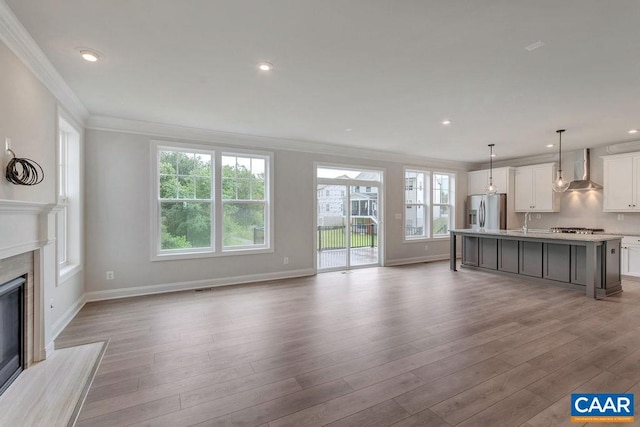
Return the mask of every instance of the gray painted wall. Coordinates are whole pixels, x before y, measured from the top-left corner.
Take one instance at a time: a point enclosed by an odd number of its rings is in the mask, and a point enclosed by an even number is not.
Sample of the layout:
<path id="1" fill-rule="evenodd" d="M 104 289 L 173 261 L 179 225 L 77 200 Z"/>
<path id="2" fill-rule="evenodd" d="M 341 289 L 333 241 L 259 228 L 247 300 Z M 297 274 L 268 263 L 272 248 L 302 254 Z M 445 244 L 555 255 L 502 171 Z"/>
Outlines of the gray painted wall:
<path id="1" fill-rule="evenodd" d="M 387 264 L 409 261 L 416 258 L 448 258 L 449 240 L 403 243 L 403 221 L 395 218 L 394 214 L 403 212 L 404 163 L 357 159 L 331 154 L 316 154 L 283 150 L 270 150 L 264 146 L 252 148 L 274 152 L 275 218 L 275 252 L 267 254 L 229 256 L 187 260 L 150 261 L 150 197 L 152 181 L 150 174 L 150 141 L 154 139 L 171 140 L 152 136 L 101 130 L 87 130 L 85 149 L 86 182 L 86 292 L 99 293 L 89 297 L 109 297 L 108 291 L 170 284 L 195 282 L 200 286 L 206 286 L 207 280 L 220 284 L 248 276 L 309 274 L 314 266 L 314 217 L 313 202 L 316 192 L 314 185 L 314 163 L 341 164 L 386 170 L 384 207 L 385 229 L 385 256 Z M 461 168 L 458 172 L 463 179 L 458 179 L 457 202 L 460 207 L 457 211 L 458 224 L 462 224 L 463 213 L 461 209 L 466 191 L 466 172 Z M 115 280 L 106 281 L 104 274 L 108 270 L 115 271 Z M 415 163 L 409 165 L 437 168 L 437 164 Z M 147 288 L 134 293 L 154 292 L 154 288 Z M 284 256 L 289 257 L 289 265 L 283 265 Z M 224 142 L 216 142 L 216 146 L 225 146 Z M 425 244 L 430 246 L 425 252 Z M 155 287 L 159 291 L 166 288 Z"/>
<path id="2" fill-rule="evenodd" d="M 4 178 L 0 179 L 0 200 L 47 203 L 51 204 L 56 202 L 56 169 L 57 117 L 64 109 L 52 94 L 30 70 L 4 44 L 0 42 L 0 67 L 2 74 L 0 82 L 0 162 L 3 171 L 10 157 L 4 151 L 4 137 L 12 138 L 12 147 L 17 156 L 34 159 L 41 165 L 45 173 L 45 179 L 41 184 L 34 186 L 18 186 L 8 183 Z M 54 327 L 64 326 L 64 315 L 68 316 L 75 307 L 79 307 L 84 291 L 84 275 L 82 271 L 62 283 L 58 283 L 55 255 L 55 243 L 45 245 L 40 255 L 43 263 L 41 274 L 45 306 L 44 319 L 45 345 L 50 345 L 58 331 Z M 41 230 L 20 230 L 26 244 L 30 242 L 32 233 L 38 234 Z M 0 232 L 0 248 L 3 244 L 3 236 Z M 49 308 L 52 301 L 54 308 Z M 17 225 L 4 224 L 10 227 Z"/>
<path id="3" fill-rule="evenodd" d="M 56 144 L 56 101 L 50 92 L 4 44 L 0 42 L 0 66 L 2 73 L 0 80 L 0 155 L 3 177 L 0 181 L 0 199 L 50 203 L 55 202 L 56 192 L 55 180 L 56 160 L 55 152 Z M 45 170 L 47 179 L 37 186 L 20 186 L 12 185 L 4 179 L 4 168 L 11 156 L 5 153 L 5 137 L 11 138 L 13 149 L 17 156 L 35 159 Z"/>

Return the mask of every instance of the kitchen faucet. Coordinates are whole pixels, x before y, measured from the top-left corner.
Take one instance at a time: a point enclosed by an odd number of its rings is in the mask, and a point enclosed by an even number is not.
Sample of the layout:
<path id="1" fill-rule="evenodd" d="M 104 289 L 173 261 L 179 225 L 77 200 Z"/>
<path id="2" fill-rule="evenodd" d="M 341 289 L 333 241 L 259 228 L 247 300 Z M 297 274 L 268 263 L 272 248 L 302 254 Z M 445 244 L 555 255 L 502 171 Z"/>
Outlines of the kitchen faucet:
<path id="1" fill-rule="evenodd" d="M 526 212 L 525 215 L 524 224 L 522 228 L 522 231 L 525 233 L 529 232 L 528 231 L 528 224 L 529 212 Z"/>

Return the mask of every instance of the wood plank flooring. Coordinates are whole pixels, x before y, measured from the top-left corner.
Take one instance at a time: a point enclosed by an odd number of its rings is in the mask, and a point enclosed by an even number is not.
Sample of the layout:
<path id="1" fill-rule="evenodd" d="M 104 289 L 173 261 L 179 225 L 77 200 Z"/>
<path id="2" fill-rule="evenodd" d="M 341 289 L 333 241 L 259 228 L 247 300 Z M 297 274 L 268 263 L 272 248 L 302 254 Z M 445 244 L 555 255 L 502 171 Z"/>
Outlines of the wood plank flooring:
<path id="1" fill-rule="evenodd" d="M 100 302 L 87 304 L 58 338 L 56 345 L 65 346 L 100 340 L 110 340 L 107 350 L 78 419 L 77 426 L 325 426 L 543 426 L 570 425 L 570 393 L 575 392 L 640 392 L 640 281 L 624 280 L 624 293 L 602 300 L 591 300 L 579 292 L 468 270 L 449 272 L 447 261 L 427 264 L 326 273 L 313 277 Z"/>

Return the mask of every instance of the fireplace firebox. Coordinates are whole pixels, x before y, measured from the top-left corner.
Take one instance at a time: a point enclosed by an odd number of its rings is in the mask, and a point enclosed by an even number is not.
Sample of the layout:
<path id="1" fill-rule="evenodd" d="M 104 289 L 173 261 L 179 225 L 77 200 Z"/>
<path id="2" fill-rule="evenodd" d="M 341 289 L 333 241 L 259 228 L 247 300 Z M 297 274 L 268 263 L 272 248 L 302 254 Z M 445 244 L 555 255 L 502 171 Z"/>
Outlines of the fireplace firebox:
<path id="1" fill-rule="evenodd" d="M 25 353 L 24 348 L 24 296 L 26 280 L 25 277 L 19 277 L 1 285 L 0 286 L 0 394 L 2 394 L 17 377 L 23 369 Z"/>

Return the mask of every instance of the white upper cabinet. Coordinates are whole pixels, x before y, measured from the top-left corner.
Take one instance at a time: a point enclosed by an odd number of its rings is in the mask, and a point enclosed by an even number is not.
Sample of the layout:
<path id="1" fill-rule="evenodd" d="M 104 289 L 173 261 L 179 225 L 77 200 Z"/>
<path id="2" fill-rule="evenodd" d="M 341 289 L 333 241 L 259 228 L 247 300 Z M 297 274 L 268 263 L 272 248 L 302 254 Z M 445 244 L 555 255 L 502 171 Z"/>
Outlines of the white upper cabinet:
<path id="1" fill-rule="evenodd" d="M 490 170 L 486 169 L 482 170 L 468 172 L 468 195 L 479 194 L 484 194 L 486 185 L 488 184 Z M 509 176 L 512 168 L 509 167 L 493 168 L 493 182 L 495 186 L 497 186 L 498 193 L 509 193 L 510 190 L 509 185 Z"/>
<path id="2" fill-rule="evenodd" d="M 640 153 L 632 153 L 603 157 L 603 194 L 604 200 L 603 211 L 608 212 L 619 212 L 640 211 Z"/>
<path id="3" fill-rule="evenodd" d="M 520 167 L 516 168 L 515 177 L 515 211 L 520 212 L 557 212 L 559 208 L 558 198 L 552 188 L 554 172 L 554 163 L 544 164 Z"/>

